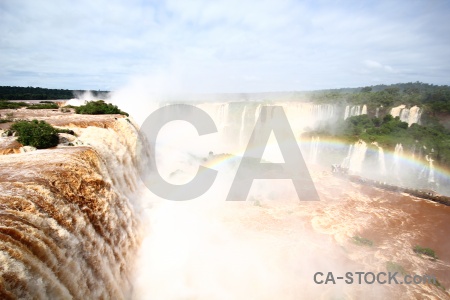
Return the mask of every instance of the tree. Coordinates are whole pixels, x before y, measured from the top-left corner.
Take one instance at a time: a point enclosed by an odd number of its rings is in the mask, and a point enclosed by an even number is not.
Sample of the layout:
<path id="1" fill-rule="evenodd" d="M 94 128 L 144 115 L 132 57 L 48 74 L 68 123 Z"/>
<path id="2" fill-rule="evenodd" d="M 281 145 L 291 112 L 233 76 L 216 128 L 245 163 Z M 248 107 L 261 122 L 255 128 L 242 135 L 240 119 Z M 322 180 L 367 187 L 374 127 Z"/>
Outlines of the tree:
<path id="1" fill-rule="evenodd" d="M 106 103 L 102 100 L 97 100 L 99 101 L 90 101 L 86 103 L 87 104 L 75 108 L 76 113 L 79 114 L 90 114 L 94 115 L 103 114 L 120 114 L 128 116 L 128 113 L 122 111 L 116 106 L 112 104 L 108 103 Z"/>
<path id="2" fill-rule="evenodd" d="M 58 131 L 49 124 L 44 121 L 32 120 L 34 121 L 19 121 L 15 123 L 11 126 L 11 130 L 15 131 L 19 137 L 18 137 L 17 141 L 26 146 L 32 146 L 38 149 L 43 149 L 53 147 L 57 145 L 59 141 Z"/>

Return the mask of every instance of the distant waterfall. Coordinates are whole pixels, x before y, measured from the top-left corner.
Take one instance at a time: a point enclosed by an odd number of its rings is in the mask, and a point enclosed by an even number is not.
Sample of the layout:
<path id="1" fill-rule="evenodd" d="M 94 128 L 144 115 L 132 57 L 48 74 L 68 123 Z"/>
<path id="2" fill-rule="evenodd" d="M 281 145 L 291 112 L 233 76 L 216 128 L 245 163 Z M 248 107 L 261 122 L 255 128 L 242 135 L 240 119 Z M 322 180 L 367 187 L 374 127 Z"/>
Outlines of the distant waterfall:
<path id="1" fill-rule="evenodd" d="M 350 160 L 353 148 L 353 145 L 350 145 L 349 148 L 347 155 L 342 162 L 341 165 L 342 168 L 348 169 L 350 164 Z"/>
<path id="2" fill-rule="evenodd" d="M 415 123 L 420 124 L 420 120 L 422 112 L 420 108 L 418 106 L 414 106 L 410 109 L 409 114 L 408 123 L 410 127 L 413 123 Z"/>
<path id="3" fill-rule="evenodd" d="M 247 106 L 245 106 L 243 111 L 242 113 L 241 120 L 241 124 L 239 136 L 239 142 L 241 147 L 244 147 L 244 138 L 245 140 L 244 134 L 245 124 L 246 118 Z"/>
<path id="4" fill-rule="evenodd" d="M 377 118 L 379 118 L 379 109 L 381 108 L 377 107 L 376 109 L 375 116 Z"/>
<path id="5" fill-rule="evenodd" d="M 396 144 L 394 152 L 394 163 L 393 168 L 394 166 L 394 172 L 398 179 L 399 175 L 400 163 L 400 158 L 403 154 L 403 148 L 402 144 L 398 143 L 399 144 Z"/>
<path id="6" fill-rule="evenodd" d="M 349 116 L 350 108 L 351 107 L 347 105 L 345 109 L 344 120 L 348 118 Z"/>
<path id="7" fill-rule="evenodd" d="M 425 157 L 429 164 L 429 170 L 428 179 L 428 183 L 433 183 L 435 182 L 434 173 L 434 167 L 433 162 L 434 160 L 430 157 L 432 156 L 426 155 Z"/>
<path id="8" fill-rule="evenodd" d="M 347 105 L 345 109 L 344 118 L 344 120 L 348 118 L 349 117 L 355 116 L 359 116 L 365 114 L 367 114 L 367 106 L 365 105 L 361 106 L 357 105 L 353 106 L 349 106 Z"/>
<path id="9" fill-rule="evenodd" d="M 404 105 L 400 105 L 392 108 L 390 114 L 394 117 L 399 117 L 402 122 L 407 122 L 409 127 L 410 126 L 415 123 L 420 123 L 421 111 L 421 110 L 418 106 L 414 106 L 409 109 Z"/>
<path id="10" fill-rule="evenodd" d="M 386 175 L 386 168 L 384 152 L 383 148 L 378 145 L 379 144 L 375 142 L 371 144 L 375 145 L 378 149 L 378 161 L 379 171 L 380 175 Z"/>
<path id="11" fill-rule="evenodd" d="M 363 105 L 361 113 L 361 115 L 367 114 L 367 106 L 365 105 Z"/>
<path id="12" fill-rule="evenodd" d="M 364 162 L 367 149 L 367 145 L 364 141 L 360 140 L 359 141 L 355 143 L 356 144 L 350 146 L 349 151 L 346 158 L 344 160 L 341 165 L 344 168 L 348 168 L 349 172 L 358 174 L 361 173 L 362 169 L 363 163 Z"/>
<path id="13" fill-rule="evenodd" d="M 313 137 L 311 138 L 310 149 L 309 158 L 309 162 L 314 164 L 317 163 L 318 152 L 319 150 L 320 137 Z"/>

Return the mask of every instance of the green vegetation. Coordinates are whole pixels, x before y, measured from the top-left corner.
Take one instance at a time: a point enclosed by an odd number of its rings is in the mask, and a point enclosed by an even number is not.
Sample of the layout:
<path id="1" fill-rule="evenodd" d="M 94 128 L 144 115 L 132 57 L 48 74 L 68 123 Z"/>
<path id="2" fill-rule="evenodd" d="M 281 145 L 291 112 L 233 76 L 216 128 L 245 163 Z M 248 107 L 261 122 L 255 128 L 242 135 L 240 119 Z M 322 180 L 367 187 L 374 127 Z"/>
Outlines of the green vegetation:
<path id="1" fill-rule="evenodd" d="M 24 102 L 12 102 L 4 100 L 0 100 L 0 109 L 16 109 L 27 106 L 30 105 Z"/>
<path id="2" fill-rule="evenodd" d="M 435 253 L 435 251 L 429 248 L 425 248 L 417 245 L 413 249 L 414 252 L 418 254 L 422 254 L 430 257 L 434 259 L 434 260 L 438 259 L 438 258 Z"/>
<path id="3" fill-rule="evenodd" d="M 34 121 L 19 121 L 15 123 L 11 126 L 11 130 L 16 132 L 19 137 L 18 137 L 17 141 L 26 146 L 32 146 L 38 149 L 43 149 L 53 147 L 57 145 L 59 140 L 58 134 L 58 130 L 53 127 L 49 124 L 44 121 L 32 120 Z"/>
<path id="4" fill-rule="evenodd" d="M 359 236 L 353 236 L 352 238 L 354 243 L 358 245 L 371 246 L 373 246 L 373 241 L 370 240 Z"/>
<path id="5" fill-rule="evenodd" d="M 28 106 L 27 109 L 57 109 L 60 107 L 55 103 L 52 102 L 50 103 L 36 104 Z"/>
<path id="6" fill-rule="evenodd" d="M 450 87 L 446 85 L 442 86 L 435 85 L 418 82 L 411 83 L 402 83 L 391 85 L 381 85 L 359 88 L 336 89 L 310 92 L 309 96 L 314 102 L 323 103 L 350 104 L 359 105 L 366 104 L 370 108 L 383 106 L 385 108 L 401 104 L 412 106 L 419 105 L 424 108 L 425 112 L 434 115 L 441 113 L 450 113 Z"/>
<path id="7" fill-rule="evenodd" d="M 403 275 L 407 274 L 405 269 L 400 265 L 394 262 L 388 261 L 386 264 L 386 268 L 388 272 L 393 272 L 391 273 L 397 272 Z"/>
<path id="8" fill-rule="evenodd" d="M 404 148 L 410 148 L 426 146 L 429 149 L 434 149 L 434 158 L 441 164 L 450 166 L 450 132 L 437 122 L 428 122 L 427 126 L 412 124 L 409 128 L 407 123 L 401 122 L 398 117 L 394 118 L 388 113 L 384 118 L 369 117 L 368 115 L 363 115 L 350 117 L 331 126 L 325 127 L 315 132 L 315 134 L 332 136 L 343 139 L 348 142 L 354 142 L 361 139 L 368 143 L 376 142 L 381 146 L 393 149 L 397 143 L 401 143 Z"/>
<path id="9" fill-rule="evenodd" d="M 0 86 L 0 99 L 13 100 L 48 100 L 65 99 L 69 99 L 74 98 L 74 93 L 82 93 L 85 91 L 79 90 L 55 89 L 49 89 L 37 87 L 26 87 L 4 86 Z M 89 91 L 96 97 L 109 93 L 106 91 Z"/>
<path id="10" fill-rule="evenodd" d="M 0 124 L 3 123 L 7 123 L 12 122 L 12 120 L 8 119 L 0 119 Z"/>
<path id="11" fill-rule="evenodd" d="M 102 100 L 97 100 L 99 101 L 90 101 L 86 103 L 87 104 L 75 108 L 75 110 L 77 114 L 90 114 L 94 115 L 103 114 L 120 114 L 124 115 L 129 116 L 128 113 L 122 111 L 115 105 L 107 103 Z"/>

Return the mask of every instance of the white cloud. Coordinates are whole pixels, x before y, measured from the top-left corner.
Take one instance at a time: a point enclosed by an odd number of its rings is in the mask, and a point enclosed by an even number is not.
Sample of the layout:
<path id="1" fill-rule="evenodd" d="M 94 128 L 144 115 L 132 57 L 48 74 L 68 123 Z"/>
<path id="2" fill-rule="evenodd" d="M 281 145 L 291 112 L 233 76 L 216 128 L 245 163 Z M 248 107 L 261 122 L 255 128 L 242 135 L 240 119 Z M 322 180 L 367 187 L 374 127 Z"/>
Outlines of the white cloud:
<path id="1" fill-rule="evenodd" d="M 370 60 L 366 60 L 362 63 L 369 69 L 371 69 L 377 71 L 383 71 L 391 73 L 395 72 L 395 71 L 392 67 L 388 65 L 384 65 L 376 61 Z"/>
<path id="2" fill-rule="evenodd" d="M 219 92 L 294 90 L 348 86 L 365 86 L 377 78 L 384 83 L 419 80 L 438 84 L 448 84 L 450 43 L 445 37 L 450 35 L 450 29 L 446 21 L 449 16 L 449 5 L 445 2 L 416 2 L 405 4 L 400 2 L 380 1 L 373 3 L 333 3 L 318 1 L 299 2 L 292 0 L 273 1 L 203 0 L 181 1 L 172 0 L 160 1 L 105 1 L 51 1 L 5 0 L 0 3 L 0 84 L 23 85 L 38 85 L 48 87 L 73 88 L 114 89 L 126 83 L 129 78 L 142 75 L 153 78 L 162 72 L 169 78 L 177 78 L 177 85 L 190 91 Z"/>

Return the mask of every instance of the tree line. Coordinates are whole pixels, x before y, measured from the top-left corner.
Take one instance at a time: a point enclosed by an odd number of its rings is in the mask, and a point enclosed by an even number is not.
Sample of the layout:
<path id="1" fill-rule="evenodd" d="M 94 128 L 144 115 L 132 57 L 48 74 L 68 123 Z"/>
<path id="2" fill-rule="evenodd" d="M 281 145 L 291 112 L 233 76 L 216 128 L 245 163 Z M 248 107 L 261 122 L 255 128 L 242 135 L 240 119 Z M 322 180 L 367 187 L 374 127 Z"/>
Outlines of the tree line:
<path id="1" fill-rule="evenodd" d="M 6 86 L 0 86 L 0 100 L 46 100 L 69 99 L 74 98 L 74 94 L 86 92 L 83 90 L 54 89 L 41 88 L 39 87 L 28 87 Z M 89 91 L 96 97 L 102 94 L 108 93 L 108 91 Z"/>
<path id="2" fill-rule="evenodd" d="M 361 105 L 366 104 L 369 108 L 380 107 L 390 107 L 402 104 L 412 106 L 416 105 L 420 106 L 432 114 L 445 113 L 450 113 L 450 87 L 446 85 L 436 85 L 419 82 L 411 83 L 402 83 L 390 85 L 382 85 L 370 86 L 352 89 L 339 89 L 311 92 L 310 96 L 312 101 L 319 103 L 335 103 Z"/>

